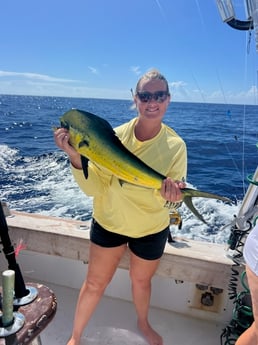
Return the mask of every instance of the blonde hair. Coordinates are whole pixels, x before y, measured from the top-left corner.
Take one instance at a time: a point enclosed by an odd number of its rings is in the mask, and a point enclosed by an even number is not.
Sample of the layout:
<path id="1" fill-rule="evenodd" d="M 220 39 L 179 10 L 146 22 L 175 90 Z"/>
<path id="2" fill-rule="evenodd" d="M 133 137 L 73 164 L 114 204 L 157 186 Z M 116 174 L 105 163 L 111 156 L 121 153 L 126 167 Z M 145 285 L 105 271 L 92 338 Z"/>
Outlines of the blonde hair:
<path id="1" fill-rule="evenodd" d="M 156 69 L 154 68 L 145 73 L 138 81 L 136 85 L 135 91 L 135 95 L 138 91 L 140 83 L 144 80 L 160 80 L 164 81 L 165 84 L 167 89 L 168 94 L 170 95 L 168 83 L 167 79 Z"/>

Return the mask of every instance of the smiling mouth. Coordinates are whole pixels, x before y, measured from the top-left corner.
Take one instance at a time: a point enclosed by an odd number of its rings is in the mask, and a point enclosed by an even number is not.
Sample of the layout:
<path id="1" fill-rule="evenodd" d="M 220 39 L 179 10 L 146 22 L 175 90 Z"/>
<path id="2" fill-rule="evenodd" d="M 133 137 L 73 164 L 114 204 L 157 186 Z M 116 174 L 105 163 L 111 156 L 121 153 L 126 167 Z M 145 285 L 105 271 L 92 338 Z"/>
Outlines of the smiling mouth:
<path id="1" fill-rule="evenodd" d="M 154 112 L 159 110 L 159 108 L 157 107 L 153 108 L 151 108 L 145 109 L 149 112 Z"/>

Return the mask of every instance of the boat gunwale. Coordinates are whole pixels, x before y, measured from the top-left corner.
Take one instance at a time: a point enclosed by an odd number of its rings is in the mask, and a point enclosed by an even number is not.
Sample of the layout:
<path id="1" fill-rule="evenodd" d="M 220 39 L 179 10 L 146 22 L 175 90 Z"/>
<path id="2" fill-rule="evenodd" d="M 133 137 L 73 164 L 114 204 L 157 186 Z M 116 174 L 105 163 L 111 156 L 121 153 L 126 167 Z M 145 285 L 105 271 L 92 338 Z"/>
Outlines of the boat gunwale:
<path id="1" fill-rule="evenodd" d="M 83 222 L 77 220 L 54 217 L 37 214 L 15 211 L 10 211 L 10 216 L 6 217 L 11 239 L 15 245 L 22 239 L 26 246 L 26 250 L 44 254 L 58 256 L 76 260 L 80 260 L 87 263 L 88 259 L 90 239 L 89 238 L 90 221 Z M 175 279 L 185 281 L 212 286 L 224 289 L 228 283 L 231 275 L 232 259 L 226 256 L 225 245 L 179 238 L 173 244 L 167 243 L 157 271 L 156 275 Z M 127 250 L 119 265 L 120 268 L 129 269 L 129 250 Z"/>

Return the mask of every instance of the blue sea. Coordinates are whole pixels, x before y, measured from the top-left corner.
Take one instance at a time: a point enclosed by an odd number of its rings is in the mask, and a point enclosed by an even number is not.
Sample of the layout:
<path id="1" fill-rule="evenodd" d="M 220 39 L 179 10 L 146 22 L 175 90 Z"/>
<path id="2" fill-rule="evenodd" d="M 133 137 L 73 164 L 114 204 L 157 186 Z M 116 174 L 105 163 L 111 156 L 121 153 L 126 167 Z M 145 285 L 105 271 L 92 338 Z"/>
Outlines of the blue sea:
<path id="1" fill-rule="evenodd" d="M 59 118 L 63 113 L 72 108 L 77 108 L 94 113 L 108 120 L 112 126 L 116 126 L 129 120 L 136 115 L 136 111 L 132 109 L 132 102 L 128 100 L 119 100 L 28 96 L 0 95 L 0 199 L 6 201 L 11 209 L 15 210 L 54 216 L 85 220 L 90 219 L 92 211 L 92 199 L 81 192 L 71 176 L 69 164 L 66 155 L 55 146 L 52 127 L 59 125 Z M 235 201 L 231 206 L 218 201 L 198 198 L 194 202 L 195 206 L 207 221 L 209 226 L 203 224 L 192 215 L 184 205 L 180 209 L 183 220 L 182 230 L 172 227 L 175 235 L 212 242 L 223 243 L 227 241 L 230 231 L 229 225 L 240 206 L 245 192 L 248 187 L 247 176 L 254 173 L 258 162 L 258 154 L 256 145 L 258 141 L 258 129 L 257 122 L 258 106 L 198 103 L 186 103 L 172 102 L 169 107 L 164 121 L 183 137 L 188 147 L 188 174 L 187 181 L 191 187 L 225 196 Z"/>

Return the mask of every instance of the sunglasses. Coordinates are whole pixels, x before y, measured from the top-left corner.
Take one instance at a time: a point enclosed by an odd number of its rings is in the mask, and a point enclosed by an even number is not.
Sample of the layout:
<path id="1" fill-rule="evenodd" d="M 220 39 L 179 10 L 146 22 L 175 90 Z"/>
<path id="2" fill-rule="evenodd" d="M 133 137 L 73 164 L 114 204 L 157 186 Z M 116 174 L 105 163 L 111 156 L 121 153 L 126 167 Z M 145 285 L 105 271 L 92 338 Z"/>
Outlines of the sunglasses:
<path id="1" fill-rule="evenodd" d="M 159 103 L 163 103 L 167 98 L 169 95 L 170 94 L 166 91 L 157 91 L 153 93 L 146 91 L 144 92 L 137 92 L 136 95 L 139 99 L 141 102 L 145 102 L 145 103 L 149 102 L 153 99 L 155 101 Z"/>

